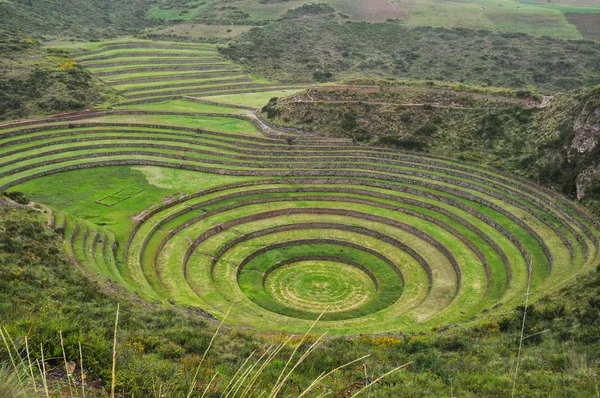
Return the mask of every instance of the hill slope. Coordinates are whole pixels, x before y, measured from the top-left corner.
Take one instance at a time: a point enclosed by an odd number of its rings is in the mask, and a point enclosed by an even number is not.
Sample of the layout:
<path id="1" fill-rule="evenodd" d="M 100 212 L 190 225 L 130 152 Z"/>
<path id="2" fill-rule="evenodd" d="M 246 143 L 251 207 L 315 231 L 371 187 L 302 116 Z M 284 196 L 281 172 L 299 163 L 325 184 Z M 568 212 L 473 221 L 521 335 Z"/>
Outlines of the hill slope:
<path id="1" fill-rule="evenodd" d="M 545 93 L 568 90 L 600 83 L 600 43 L 584 41 L 565 41 L 547 38 L 536 38 L 523 34 L 500 34 L 480 30 L 429 28 L 407 28 L 396 24 L 353 22 L 341 22 L 312 19 L 275 22 L 264 28 L 255 28 L 239 36 L 230 46 L 223 49 L 223 53 L 265 77 L 287 81 L 310 81 L 339 80 L 350 77 L 387 77 L 476 83 L 499 87 L 537 87 Z"/>
<path id="2" fill-rule="evenodd" d="M 0 30 L 0 52 L 3 56 L 0 60 L 0 120 L 8 118 L 21 118 L 35 115 L 74 110 L 80 110 L 90 106 L 102 104 L 110 98 L 113 94 L 81 67 L 77 64 L 64 52 L 46 50 L 38 43 L 33 40 Z"/>
<path id="3" fill-rule="evenodd" d="M 120 1 L 116 0 L 62 0 L 58 2 L 43 0 L 18 0 L 0 2 L 0 26 L 6 29 L 14 29 L 36 36 L 45 35 L 80 38 L 106 37 L 135 32 L 148 23 L 146 16 L 149 6 L 147 0 Z"/>

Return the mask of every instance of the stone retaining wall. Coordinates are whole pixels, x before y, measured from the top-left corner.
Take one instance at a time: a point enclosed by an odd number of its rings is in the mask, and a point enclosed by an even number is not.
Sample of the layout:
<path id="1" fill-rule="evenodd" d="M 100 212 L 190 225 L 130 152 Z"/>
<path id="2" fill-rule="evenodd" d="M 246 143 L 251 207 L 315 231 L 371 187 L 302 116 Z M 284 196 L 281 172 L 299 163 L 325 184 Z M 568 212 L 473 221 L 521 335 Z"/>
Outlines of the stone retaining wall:
<path id="1" fill-rule="evenodd" d="M 201 58 L 203 59 L 187 60 L 178 59 L 174 60 L 169 59 L 157 60 L 149 60 L 127 61 L 106 62 L 102 63 L 98 63 L 86 62 L 82 64 L 86 68 L 93 68 L 114 67 L 119 66 L 142 65 L 166 65 L 189 64 L 208 64 L 206 63 L 218 64 L 225 61 L 221 58 Z"/>
<path id="2" fill-rule="evenodd" d="M 277 125 L 268 121 L 260 116 L 257 112 L 255 115 L 258 120 L 263 124 L 270 128 L 288 133 L 297 134 L 315 134 L 315 132 L 310 130 L 302 129 L 289 126 Z"/>
<path id="3" fill-rule="evenodd" d="M 284 209 L 254 214 L 220 224 L 203 233 L 194 240 L 187 250 L 184 256 L 184 272 L 187 277 L 187 264 L 192 254 L 200 244 L 210 237 L 215 235 L 223 230 L 240 224 L 247 223 L 267 218 L 293 214 L 327 214 L 346 215 L 356 212 L 330 209 Z M 413 249 L 397 240 L 369 229 L 341 224 L 330 223 L 330 225 L 337 229 L 373 237 L 374 238 L 385 242 L 405 252 L 415 259 L 421 266 L 428 276 L 430 284 L 429 289 L 433 284 L 433 275 L 431 267 L 424 258 Z M 404 280 L 401 271 L 393 264 L 395 272 Z M 327 243 L 325 239 L 308 240 L 315 243 Z M 293 242 L 284 242 L 277 245 L 289 245 Z M 354 244 L 345 241 L 345 246 L 349 246 Z M 259 253 L 263 248 L 253 253 Z M 456 278 L 461 279 L 458 273 Z"/>
<path id="4" fill-rule="evenodd" d="M 182 66 L 162 67 L 144 68 L 146 67 L 138 68 L 134 68 L 123 70 L 110 71 L 102 72 L 91 72 L 94 76 L 99 77 L 111 76 L 118 75 L 139 73 L 152 72 L 160 72 L 183 71 L 193 71 L 216 70 L 235 70 L 235 67 L 230 65 L 214 64 L 215 65 L 195 66 Z"/>
<path id="5" fill-rule="evenodd" d="M 532 270 L 532 263 L 529 254 L 518 239 L 503 227 L 488 217 L 473 208 L 462 203 L 454 199 L 424 191 L 388 183 L 362 180 L 331 178 L 312 179 L 296 178 L 284 181 L 278 180 L 269 180 L 255 181 L 229 185 L 205 191 L 201 191 L 184 198 L 174 201 L 168 204 L 162 205 L 146 214 L 144 218 L 135 226 L 128 240 L 128 245 L 141 226 L 147 219 L 171 206 L 179 204 L 189 199 L 216 192 L 222 189 L 231 189 L 244 186 L 250 186 L 268 184 L 329 184 L 352 185 L 364 185 L 377 188 L 383 188 L 418 196 L 420 196 L 453 206 L 472 215 L 497 230 L 516 246 L 527 264 L 530 273 Z M 183 210 L 168 217 L 167 221 L 175 218 L 179 215 L 187 211 Z M 508 261 L 503 251 L 499 250 L 506 265 Z M 507 274 L 510 281 L 512 274 L 507 264 Z M 492 243 L 493 247 L 497 247 L 496 243 Z M 489 238 L 485 241 L 493 242 Z M 162 225 L 160 220 L 158 225 Z"/>
<path id="6" fill-rule="evenodd" d="M 248 77 L 241 77 L 241 78 L 221 80 L 212 80 L 195 82 L 185 83 L 168 84 L 164 85 L 156 86 L 147 86 L 122 90 L 122 92 L 130 93 L 134 93 L 168 88 L 189 87 L 211 85 L 226 83 L 245 82 L 252 82 L 252 79 Z M 216 104 L 222 106 L 227 106 L 229 105 L 223 104 Z M 180 79 L 183 80 L 188 80 L 186 79 Z M 212 103 L 213 105 L 216 103 Z"/>
<path id="7" fill-rule="evenodd" d="M 113 45 L 105 46 L 97 50 L 83 51 L 71 53 L 70 56 L 74 58 L 79 57 L 101 53 L 106 51 L 124 49 L 134 49 L 138 48 L 159 49 L 187 50 L 206 51 L 213 51 L 218 54 L 214 49 L 206 47 L 181 46 L 173 45 L 145 44 L 127 44 Z"/>
<path id="8" fill-rule="evenodd" d="M 115 86 L 131 84 L 141 83 L 169 81 L 177 80 L 190 79 L 201 79 L 217 77 L 247 76 L 246 74 L 240 71 L 234 72 L 208 72 L 200 74 L 188 74 L 168 76 L 158 77 L 154 77 L 134 78 L 109 82 L 104 83 L 110 86 Z"/>
<path id="9" fill-rule="evenodd" d="M 154 95 L 161 95 L 165 96 L 176 95 L 180 95 L 192 93 L 196 93 L 198 95 L 202 95 L 206 92 L 223 91 L 243 89 L 268 88 L 277 87 L 276 85 L 260 84 L 239 84 L 235 85 L 221 85 L 214 87 L 197 88 L 165 91 L 153 93 L 144 93 L 129 95 L 125 95 L 126 98 L 131 99 L 143 98 Z"/>

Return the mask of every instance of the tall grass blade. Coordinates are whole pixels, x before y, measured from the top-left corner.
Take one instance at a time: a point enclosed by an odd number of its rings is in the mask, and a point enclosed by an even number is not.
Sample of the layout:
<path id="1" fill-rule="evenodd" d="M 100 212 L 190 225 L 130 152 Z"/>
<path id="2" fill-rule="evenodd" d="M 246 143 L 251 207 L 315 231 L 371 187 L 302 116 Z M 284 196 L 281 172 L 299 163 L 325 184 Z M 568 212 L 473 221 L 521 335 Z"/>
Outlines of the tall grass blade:
<path id="1" fill-rule="evenodd" d="M 349 398 L 353 398 L 359 395 L 368 389 L 373 385 L 377 383 L 387 376 L 413 363 L 411 361 L 393 369 L 369 383 Z"/>
<path id="2" fill-rule="evenodd" d="M 26 354 L 28 363 L 29 375 L 31 379 L 32 386 L 32 390 L 37 397 L 37 389 L 36 387 L 34 373 L 30 355 L 30 352 L 28 344 L 28 338 L 29 337 L 25 336 L 25 340 Z"/>
<path id="3" fill-rule="evenodd" d="M 355 363 L 370 357 L 370 354 L 361 357 L 340 366 L 336 368 L 325 374 L 326 373 L 324 373 L 317 378 L 297 397 L 295 398 L 300 398 L 304 396 L 324 379 L 335 372 Z"/>
<path id="4" fill-rule="evenodd" d="M 17 379 L 20 387 L 23 392 L 25 392 L 25 389 L 18 370 L 12 351 L 5 336 L 4 332 L 0 328 L 0 336 L 1 336 L 5 346 L 8 353 L 14 370 L 15 376 Z M 18 351 L 16 353 L 18 356 Z"/>
<path id="5" fill-rule="evenodd" d="M 117 379 L 116 378 L 116 361 L 117 339 L 118 322 L 120 306 L 117 302 L 117 308 L 115 322 L 114 331 L 113 348 L 112 361 L 112 365 L 111 394 L 111 398 L 115 398 L 115 391 Z"/>
<path id="6" fill-rule="evenodd" d="M 313 352 L 315 348 L 321 344 L 321 339 L 327 334 L 325 333 L 319 337 L 309 348 L 300 358 L 288 373 L 281 381 L 279 385 L 275 387 L 275 391 L 272 393 L 274 398 L 277 396 L 289 378 L 293 373 L 298 366 Z"/>
<path id="7" fill-rule="evenodd" d="M 290 356 L 286 364 L 282 370 L 275 384 L 274 388 L 268 398 L 273 398 L 276 396 L 272 394 L 277 391 L 277 387 L 291 362 L 300 346 L 301 346 L 314 327 L 324 314 L 328 310 L 328 306 L 317 318 L 310 327 L 304 335 Z"/>
<path id="8" fill-rule="evenodd" d="M 218 372 L 216 372 L 205 389 L 201 397 L 202 398 L 204 398 L 210 387 L 217 376 L 218 374 Z"/>
<path id="9" fill-rule="evenodd" d="M 82 349 L 81 342 L 78 342 L 80 358 L 80 366 L 81 378 L 82 398 L 85 398 L 85 380 L 86 376 L 84 372 L 83 361 Z"/>
<path id="10" fill-rule="evenodd" d="M 520 358 L 524 339 L 524 334 L 528 304 L 530 293 L 531 276 L 532 276 L 530 271 L 528 278 L 527 289 L 526 293 L 524 310 L 523 314 L 522 325 L 520 335 L 519 345 L 517 355 L 513 380 L 513 384 L 512 389 L 511 398 L 514 398 L 515 394 L 520 362 Z"/>
<path id="11" fill-rule="evenodd" d="M 44 391 L 46 395 L 46 398 L 50 398 L 50 396 L 48 388 L 46 372 L 43 345 L 44 344 L 40 343 L 41 357 L 41 367 L 40 371 L 41 371 L 43 385 Z"/>
<path id="12" fill-rule="evenodd" d="M 61 344 L 61 348 L 63 356 L 65 371 L 67 377 L 67 381 L 69 388 L 69 394 L 72 398 L 73 396 L 73 392 L 72 390 L 73 386 L 71 382 L 71 372 L 69 371 L 68 362 L 67 364 L 66 354 L 64 346 L 64 341 L 62 333 L 62 331 L 59 331 L 60 340 Z"/>
<path id="13" fill-rule="evenodd" d="M 262 366 L 261 366 L 250 380 L 248 384 L 242 393 L 240 397 L 240 398 L 244 398 L 250 391 L 256 379 L 260 374 L 261 372 Z M 253 366 L 252 366 L 251 370 L 253 370 L 262 360 L 269 352 L 273 346 L 271 345 L 261 356 Z"/>
<path id="14" fill-rule="evenodd" d="M 252 358 L 256 351 L 253 351 L 246 359 L 238 369 L 227 385 L 223 392 L 225 398 L 230 394 L 228 392 L 231 386 L 233 382 L 239 380 L 237 377 L 238 375 L 245 366 L 248 361 Z"/>

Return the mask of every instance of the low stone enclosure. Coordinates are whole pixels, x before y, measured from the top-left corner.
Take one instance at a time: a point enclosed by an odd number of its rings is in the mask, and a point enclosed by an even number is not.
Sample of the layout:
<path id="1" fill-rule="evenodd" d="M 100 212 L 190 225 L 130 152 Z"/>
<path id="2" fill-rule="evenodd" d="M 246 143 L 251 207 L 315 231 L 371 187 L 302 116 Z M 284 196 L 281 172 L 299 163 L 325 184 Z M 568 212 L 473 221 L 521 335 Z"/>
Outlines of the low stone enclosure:
<path id="1" fill-rule="evenodd" d="M 433 155 L 357 145 L 351 141 L 322 138 L 310 132 L 281 129 L 250 116 L 223 114 L 121 110 L 80 113 L 0 125 L 0 191 L 15 189 L 24 182 L 59 173 L 111 166 L 152 166 L 239 177 L 238 180 L 159 202 L 136 218 L 125 238 L 117 239 L 110 230 L 57 213 L 50 224 L 63 235 L 76 264 L 94 280 L 149 303 L 194 308 L 194 312 L 221 317 L 235 301 L 227 322 L 267 331 L 302 332 L 330 305 L 316 329 L 334 333 L 419 332 L 446 324 L 472 322 L 521 303 L 530 285 L 533 300 L 598 264 L 600 225 L 576 204 L 549 189 L 498 171 Z M 249 122 L 248 131 L 242 133 L 146 122 L 161 116 L 228 117 Z M 109 122 L 92 120 L 107 116 L 137 117 L 137 122 Z"/>

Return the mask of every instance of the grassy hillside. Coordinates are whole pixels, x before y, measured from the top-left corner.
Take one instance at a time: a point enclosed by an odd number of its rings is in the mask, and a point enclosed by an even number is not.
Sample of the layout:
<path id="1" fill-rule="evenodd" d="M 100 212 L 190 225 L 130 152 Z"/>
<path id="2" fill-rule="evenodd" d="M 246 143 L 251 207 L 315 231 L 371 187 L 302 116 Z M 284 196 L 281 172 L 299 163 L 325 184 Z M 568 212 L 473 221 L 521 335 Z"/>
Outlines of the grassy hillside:
<path id="1" fill-rule="evenodd" d="M 3 55 L 0 59 L 0 119 L 13 118 L 22 118 L 36 115 L 83 109 L 92 106 L 97 106 L 109 101 L 114 94 L 95 79 L 64 52 L 47 50 L 34 40 L 0 30 L 0 51 Z"/>
<path id="2" fill-rule="evenodd" d="M 492 86 L 517 88 L 534 87 L 545 93 L 561 91 L 598 84 L 600 80 L 600 44 L 586 41 L 565 41 L 547 38 L 536 38 L 522 34 L 501 34 L 464 29 L 420 28 L 411 29 L 395 24 L 326 21 L 321 19 L 276 22 L 262 29 L 253 29 L 237 38 L 234 43 L 223 49 L 223 53 L 265 77 L 287 81 L 310 81 L 337 80 L 350 77 L 387 77 L 460 82 L 484 84 Z"/>
<path id="3" fill-rule="evenodd" d="M 521 1 L 515 0 L 467 0 L 458 2 L 449 0 L 415 0 L 410 2 L 394 0 L 327 0 L 319 3 L 327 4 L 335 9 L 339 17 L 345 20 L 378 22 L 395 21 L 411 27 L 426 26 L 452 28 L 484 29 L 499 32 L 517 32 L 530 34 L 536 36 L 549 36 L 564 39 L 577 39 L 586 38 L 600 40 L 600 36 L 588 27 L 600 21 L 600 7 L 597 2 L 575 2 L 567 0 L 553 1 L 550 5 L 546 2 L 526 0 Z M 262 25 L 284 17 L 288 9 L 292 9 L 315 2 L 307 0 L 219 0 L 192 2 L 164 0 L 155 2 L 148 14 L 150 18 L 163 20 L 170 23 L 176 22 L 216 24 L 229 24 Z"/>
<path id="4" fill-rule="evenodd" d="M 191 36 L 220 41 L 231 38 L 231 32 L 240 32 L 239 26 L 266 25 L 285 16 L 287 11 L 314 2 L 309 0 L 207 0 L 197 1 L 175 0 L 136 0 L 124 2 L 117 0 L 66 0 L 59 3 L 48 0 L 9 0 L 0 2 L 0 23 L 4 28 L 21 30 L 29 35 L 86 39 L 113 37 L 124 34 L 135 34 L 146 28 L 153 29 L 144 33 L 150 38 L 189 40 Z M 393 21 L 411 27 L 429 27 L 484 29 L 497 32 L 515 32 L 573 40 L 583 39 L 600 40 L 597 26 L 600 22 L 600 6 L 595 2 L 575 2 L 568 0 L 558 0 L 551 3 L 529 0 L 487 0 L 449 1 L 416 0 L 409 2 L 393 0 L 329 0 L 321 2 L 333 7 L 338 19 L 345 20 L 378 22 Z M 211 26 L 221 26 L 225 29 L 215 31 Z"/>
<path id="5" fill-rule="evenodd" d="M 6 29 L 17 30 L 32 36 L 48 35 L 54 37 L 87 38 L 106 37 L 135 32 L 148 23 L 146 15 L 150 7 L 147 0 L 134 0 L 125 2 L 117 0 L 63 0 L 59 2 L 44 0 L 14 0 L 0 2 L 0 26 Z"/>

